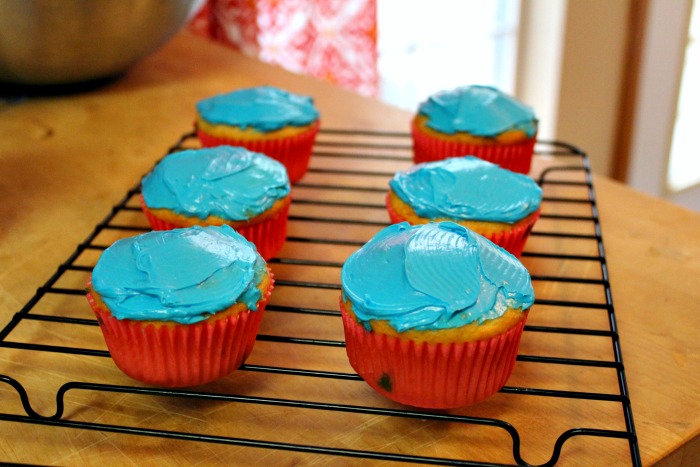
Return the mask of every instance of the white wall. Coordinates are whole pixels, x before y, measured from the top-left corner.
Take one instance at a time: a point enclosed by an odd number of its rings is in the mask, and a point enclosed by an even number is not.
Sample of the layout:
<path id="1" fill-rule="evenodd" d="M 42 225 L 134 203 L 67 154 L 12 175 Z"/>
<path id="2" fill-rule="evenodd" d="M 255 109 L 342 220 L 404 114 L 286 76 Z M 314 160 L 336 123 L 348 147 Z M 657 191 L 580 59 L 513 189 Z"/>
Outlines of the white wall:
<path id="1" fill-rule="evenodd" d="M 667 185 L 667 167 L 673 134 L 679 88 L 692 0 L 675 0 L 671 2 L 664 0 L 649 0 L 649 17 L 646 29 L 641 64 L 637 106 L 635 114 L 631 116 L 634 120 L 629 169 L 627 183 L 634 188 L 652 195 L 664 198 L 700 212 L 700 186 L 675 193 L 669 191 Z"/>
<path id="2" fill-rule="evenodd" d="M 564 29 L 567 6 L 567 1 L 551 0 L 523 0 L 521 8 L 516 75 L 515 96 L 535 107 L 539 122 L 538 137 L 544 139 L 553 139 L 557 137 L 559 101 Z"/>
<path id="3" fill-rule="evenodd" d="M 523 0 L 522 9 L 520 62 L 517 88 L 519 97 L 535 106 L 542 117 L 542 137 L 559 139 L 578 146 L 588 154 L 594 172 L 610 176 L 615 154 L 619 105 L 621 101 L 627 39 L 627 23 L 632 0 Z"/>

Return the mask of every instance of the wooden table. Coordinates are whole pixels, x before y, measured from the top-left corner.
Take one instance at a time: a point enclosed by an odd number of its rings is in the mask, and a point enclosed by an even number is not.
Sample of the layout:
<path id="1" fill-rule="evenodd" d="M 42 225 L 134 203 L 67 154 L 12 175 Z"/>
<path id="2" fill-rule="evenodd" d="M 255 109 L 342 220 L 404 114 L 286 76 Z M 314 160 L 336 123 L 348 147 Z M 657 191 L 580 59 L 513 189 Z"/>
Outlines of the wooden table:
<path id="1" fill-rule="evenodd" d="M 185 33 L 116 81 L 78 94 L 29 98 L 0 108 L 0 325 L 8 323 L 123 196 L 174 142 L 191 128 L 196 100 L 239 87 L 270 84 L 313 96 L 322 114 L 323 127 L 406 132 L 411 114 L 324 83 L 282 71 Z M 68 392 L 62 418 L 70 427 L 0 420 L 0 460 L 35 464 L 92 465 L 119 463 L 281 465 L 344 465 L 359 461 L 345 455 L 351 450 L 375 450 L 392 453 L 512 463 L 511 441 L 503 432 L 423 417 L 409 418 L 210 400 L 77 389 Z M 649 197 L 603 177 L 593 177 L 620 341 L 643 464 L 694 465 L 700 464 L 699 330 L 700 215 Z M 82 296 L 47 294 L 31 312 L 49 317 L 60 311 L 79 323 L 24 320 L 0 347 L 0 374 L 14 378 L 27 390 L 32 409 L 45 417 L 56 413 L 56 393 L 62 384 L 73 381 L 142 388 L 122 374 L 104 354 L 104 343 Z M 602 415 L 575 400 L 500 393 L 484 403 L 455 412 L 460 415 L 508 420 L 520 432 L 524 460 L 541 464 L 551 457 L 553 441 L 570 418 L 578 426 L 596 426 L 606 417 L 616 429 L 625 430 L 619 408 Z M 339 381 L 241 370 L 202 389 L 208 393 L 327 402 L 331 404 L 400 409 L 371 391 L 362 381 Z M 290 225 L 290 236 L 321 235 L 366 238 L 389 219 L 378 210 L 335 207 L 336 198 L 321 206 L 298 204 L 291 212 L 299 221 Z M 330 266 L 295 270 L 295 264 L 273 263 L 280 285 L 276 290 L 278 303 L 295 301 L 299 292 L 283 285 L 286 280 L 328 282 L 328 290 L 307 292 L 306 298 L 328 309 L 337 295 L 337 266 L 356 246 L 337 246 L 329 249 L 289 244 L 280 256 L 316 255 Z M 283 365 L 352 374 L 342 347 L 285 346 L 281 355 L 271 341 L 258 342 L 249 364 L 258 366 Z M 582 384 L 587 390 L 618 391 L 616 378 L 598 378 L 585 365 L 551 373 L 525 361 L 519 362 L 508 385 L 570 390 L 569 384 Z M 630 465 L 630 448 L 626 440 L 576 436 L 564 444 L 560 465 Z M 597 346 L 574 335 L 550 337 L 547 332 L 525 332 L 521 354 L 550 353 L 554 358 L 609 359 L 610 339 Z M 274 312 L 261 331 L 270 336 L 282 331 L 306 338 L 341 342 L 343 338 L 337 315 L 308 316 Z M 81 423 L 205 434 L 247 440 L 272 440 L 278 448 L 165 439 L 81 428 Z M 339 163 L 319 156 L 301 187 L 294 188 L 298 198 L 322 199 L 314 184 L 332 179 Z M 533 274 L 600 274 L 600 265 L 582 268 L 577 260 L 554 264 L 526 255 L 523 260 Z M 538 298 L 588 299 L 587 285 L 551 285 L 535 282 Z M 88 266 L 66 273 L 55 287 L 80 289 L 100 251 L 87 250 L 77 262 Z M 367 226 L 304 222 L 305 217 L 327 211 L 333 215 L 345 209 L 368 220 Z M 0 413 L 26 417 L 15 388 L 0 383 Z M 570 311 L 566 326 L 607 326 L 604 314 Z M 96 354 L 19 349 L 7 342 L 37 342 L 50 348 L 95 348 Z M 325 445 L 339 450 L 337 456 L 284 449 L 287 443 L 304 446 Z M 349 167 L 354 170 L 397 170 L 407 164 L 390 160 Z M 348 199 L 381 205 L 383 179 L 374 192 L 347 195 Z M 556 238 L 533 236 L 525 251 L 556 248 Z M 531 326 L 551 325 L 546 305 L 534 305 Z M 137 209 L 129 208 L 116 222 L 144 224 Z M 537 228 L 558 230 L 561 224 L 555 211 Z M 566 183 L 546 189 L 549 197 L 565 196 Z M 352 181 L 372 179 L 361 174 L 350 177 Z M 114 239 L 103 233 L 100 244 Z M 324 136 L 333 149 L 333 134 Z"/>

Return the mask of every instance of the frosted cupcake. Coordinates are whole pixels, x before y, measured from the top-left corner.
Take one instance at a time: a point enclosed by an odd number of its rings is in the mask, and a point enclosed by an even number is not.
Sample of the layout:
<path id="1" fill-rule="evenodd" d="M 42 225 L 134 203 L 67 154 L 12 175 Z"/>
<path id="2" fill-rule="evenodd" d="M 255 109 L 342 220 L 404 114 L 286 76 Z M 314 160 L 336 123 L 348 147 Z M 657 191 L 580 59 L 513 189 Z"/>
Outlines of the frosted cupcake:
<path id="1" fill-rule="evenodd" d="M 124 373 L 135 379 L 148 384 L 172 387 L 200 385 L 221 378 L 238 368 L 252 351 L 265 306 L 273 287 L 273 278 L 265 262 L 253 245 L 228 226 L 155 231 L 117 241 L 103 252 L 94 269 L 88 287 L 87 298 L 96 316 L 113 360 Z"/>
<path id="2" fill-rule="evenodd" d="M 529 235 L 540 214 L 542 195 L 542 190 L 530 177 L 503 169 L 494 164 L 472 156 L 449 158 L 441 161 L 419 164 L 406 171 L 396 173 L 389 183 L 390 187 L 386 202 L 391 221 L 395 223 L 405 221 L 411 224 L 423 224 L 434 221 L 454 221 L 486 237 L 516 256 L 520 256 Z"/>
<path id="3" fill-rule="evenodd" d="M 208 147 L 225 144 L 245 147 L 253 151 L 263 153 L 281 162 L 287 169 L 291 183 L 297 182 L 307 171 L 314 142 L 320 126 L 320 115 L 311 97 L 294 94 L 278 88 L 266 86 L 236 90 L 230 93 L 216 95 L 197 102 L 196 128 L 198 137 L 204 147 Z"/>
<path id="4" fill-rule="evenodd" d="M 191 149 L 173 153 L 165 157 L 142 180 L 142 208 L 152 228 L 158 230 L 187 227 L 195 225 L 229 225 L 257 246 L 258 250 L 265 260 L 274 257 L 282 247 L 286 239 L 288 212 L 291 200 L 291 188 L 286 171 L 282 164 L 260 153 L 256 153 L 241 147 L 219 146 L 213 148 Z"/>
<path id="5" fill-rule="evenodd" d="M 495 88 L 486 86 L 466 86 L 447 91 L 438 92 L 421 103 L 412 121 L 411 130 L 413 140 L 414 162 L 418 163 L 434 161 L 456 156 L 473 155 L 513 171 L 527 174 L 530 170 L 538 126 L 538 121 L 532 108 Z"/>
<path id="6" fill-rule="evenodd" d="M 341 274 L 342 287 L 341 310 L 350 364 L 369 385 L 384 396 L 403 404 L 428 408 L 458 408 L 486 399 L 503 387 L 513 370 L 523 329 L 534 295 L 529 273 L 516 258 L 486 239 L 455 223 L 443 222 L 414 226 L 404 223 L 391 225 L 381 231 L 345 262 Z"/>

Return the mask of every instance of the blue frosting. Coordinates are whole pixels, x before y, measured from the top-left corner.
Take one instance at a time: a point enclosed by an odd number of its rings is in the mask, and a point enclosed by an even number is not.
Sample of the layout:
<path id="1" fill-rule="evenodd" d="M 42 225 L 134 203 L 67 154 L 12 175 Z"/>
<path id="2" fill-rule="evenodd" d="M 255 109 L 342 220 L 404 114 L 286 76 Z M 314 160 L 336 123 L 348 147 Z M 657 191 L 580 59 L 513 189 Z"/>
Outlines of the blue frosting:
<path id="1" fill-rule="evenodd" d="M 263 297 L 258 287 L 267 265 L 257 252 L 255 246 L 228 226 L 216 227 L 196 227 L 163 231 L 155 231 L 117 241 L 103 252 L 92 273 L 92 287 L 99 294 L 114 316 L 119 319 L 174 321 L 188 325 L 207 319 L 210 315 L 227 308 L 237 302 L 244 302 L 249 309 L 257 311 L 256 303 Z"/>
<path id="2" fill-rule="evenodd" d="M 221 94 L 201 100 L 195 105 L 200 116 L 207 122 L 213 124 L 222 124 L 235 126 L 245 129 L 251 127 L 263 132 L 278 130 L 286 126 L 305 126 L 311 124 L 319 118 L 319 114 L 311 97 L 294 94 L 278 88 L 265 86 L 237 90 L 226 94 Z"/>
<path id="3" fill-rule="evenodd" d="M 458 132 L 466 132 L 476 136 L 493 137 L 509 130 L 517 130 L 524 131 L 529 138 L 536 136 L 537 124 L 533 109 L 495 88 L 486 86 L 466 86 L 447 91 L 442 91 L 431 96 L 419 106 L 418 113 L 428 117 L 427 126 L 437 131 L 448 134 L 454 134 Z"/>
<path id="4" fill-rule="evenodd" d="M 530 177 L 503 169 L 496 165 L 473 156 L 449 158 L 441 161 L 419 164 L 406 171 L 397 173 L 389 183 L 392 190 L 400 199 L 412 207 L 419 216 L 431 219 L 446 218 L 461 220 L 473 220 L 512 223 L 517 222 L 538 209 L 542 200 L 542 190 Z"/>
<path id="5" fill-rule="evenodd" d="M 152 209 L 162 208 L 169 209 L 179 214 L 205 219 L 212 214 L 227 220 L 246 220 L 260 214 L 271 207 L 276 201 L 285 197 L 290 193 L 290 182 L 285 168 L 281 163 L 260 153 L 252 152 L 242 147 L 218 146 L 210 148 L 186 150 L 170 154 L 158 163 L 152 172 L 146 175 L 142 182 L 142 191 L 146 205 Z"/>
<path id="6" fill-rule="evenodd" d="M 387 320 L 399 333 L 410 329 L 425 330 L 449 329 L 500 317 L 510 308 L 526 310 L 534 303 L 534 293 L 528 271 L 514 256 L 477 234 L 453 222 L 432 223 L 414 226 L 404 223 L 392 225 L 382 230 L 345 262 L 341 274 L 343 296 L 351 302 L 358 320 L 369 329 L 369 320 Z"/>

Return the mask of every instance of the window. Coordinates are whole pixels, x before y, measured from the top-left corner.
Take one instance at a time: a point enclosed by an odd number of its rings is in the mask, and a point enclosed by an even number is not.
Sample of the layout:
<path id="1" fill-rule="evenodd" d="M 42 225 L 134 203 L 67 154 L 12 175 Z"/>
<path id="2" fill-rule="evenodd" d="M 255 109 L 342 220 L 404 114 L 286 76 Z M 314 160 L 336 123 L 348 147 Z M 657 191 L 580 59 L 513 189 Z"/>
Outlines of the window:
<path id="1" fill-rule="evenodd" d="M 669 162 L 667 183 L 670 190 L 676 192 L 700 183 L 700 159 L 697 147 L 697 140 L 698 122 L 700 122 L 700 88 L 697 83 L 700 83 L 700 51 L 698 47 L 697 40 L 700 35 L 700 8 L 695 2 L 691 16 L 688 37 L 688 41 L 685 52 L 685 58 L 677 107 L 675 124 Z"/>
<path id="2" fill-rule="evenodd" d="M 497 0 L 493 1 L 465 0 L 377 0 L 379 95 L 384 101 L 407 110 L 413 110 L 432 93 L 470 84 L 493 85 L 510 94 L 514 93 L 515 72 L 520 0 Z"/>

